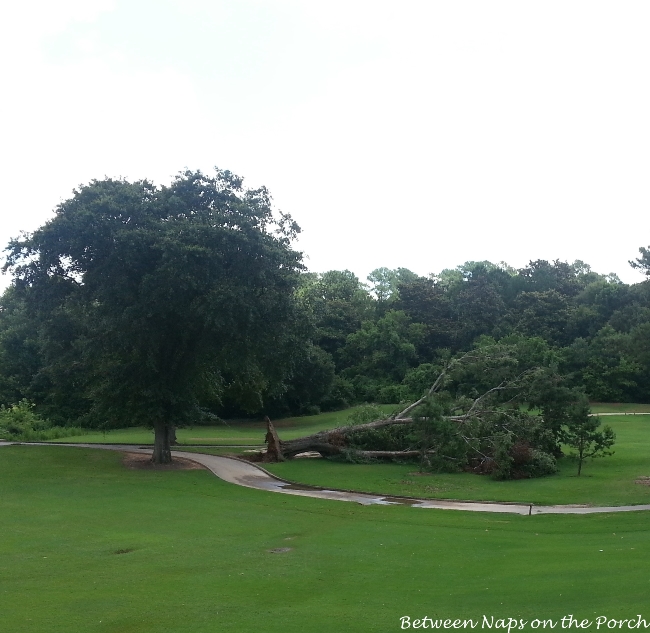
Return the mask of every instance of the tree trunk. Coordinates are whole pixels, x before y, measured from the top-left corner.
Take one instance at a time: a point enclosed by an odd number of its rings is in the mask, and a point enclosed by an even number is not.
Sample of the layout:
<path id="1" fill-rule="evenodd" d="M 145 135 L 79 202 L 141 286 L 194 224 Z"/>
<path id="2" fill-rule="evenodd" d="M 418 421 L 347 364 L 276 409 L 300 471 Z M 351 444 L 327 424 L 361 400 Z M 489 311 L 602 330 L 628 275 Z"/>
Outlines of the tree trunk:
<path id="1" fill-rule="evenodd" d="M 155 439 L 154 437 L 154 448 L 152 456 L 152 462 L 155 464 L 167 464 L 172 462 L 172 459 L 170 447 L 170 429 L 175 428 L 171 425 L 163 423 L 157 423 L 154 426 Z"/>
<path id="2" fill-rule="evenodd" d="M 271 421 L 267 418 L 267 434 L 265 440 L 267 444 L 266 461 L 282 461 L 286 459 L 290 459 L 303 452 L 317 452 L 326 457 L 339 454 L 348 449 L 348 434 L 362 430 L 374 429 L 392 425 L 402 425 L 411 423 L 413 418 L 388 419 L 352 426 L 347 426 L 319 432 L 313 435 L 291 440 L 281 440 L 278 436 Z M 361 455 L 367 457 L 383 457 L 392 458 L 402 456 L 411 456 L 411 453 L 400 451 L 356 451 Z M 421 451 L 414 451 L 413 454 L 419 454 Z"/>
<path id="3" fill-rule="evenodd" d="M 169 426 L 168 427 L 168 432 L 169 442 L 170 446 L 176 446 L 177 444 L 176 430 L 176 426 L 171 425 Z"/>
<path id="4" fill-rule="evenodd" d="M 285 461 L 280 446 L 280 441 L 274 426 L 267 415 L 264 420 L 267 424 L 267 433 L 265 439 L 267 446 L 267 461 L 274 461 L 272 462 Z"/>

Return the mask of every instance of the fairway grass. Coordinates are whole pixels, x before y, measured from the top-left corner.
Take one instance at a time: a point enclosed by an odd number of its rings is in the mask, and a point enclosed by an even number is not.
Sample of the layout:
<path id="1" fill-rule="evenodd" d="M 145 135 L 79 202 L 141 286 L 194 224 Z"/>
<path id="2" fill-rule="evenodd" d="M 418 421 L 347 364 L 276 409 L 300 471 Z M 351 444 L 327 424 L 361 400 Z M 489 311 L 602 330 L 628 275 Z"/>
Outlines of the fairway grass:
<path id="1" fill-rule="evenodd" d="M 614 456 L 587 461 L 579 478 L 575 460 L 568 458 L 559 459 L 559 472 L 553 476 L 519 481 L 496 481 L 488 477 L 465 473 L 441 474 L 418 473 L 417 464 L 378 463 L 374 464 L 354 464 L 318 459 L 299 459 L 265 466 L 268 470 L 279 477 L 293 482 L 322 487 L 408 497 L 490 501 L 508 501 L 546 505 L 563 504 L 609 505 L 650 504 L 650 486 L 635 483 L 643 477 L 650 477 L 650 415 L 635 416 L 634 413 L 650 412 L 650 405 L 636 404 L 601 404 L 592 404 L 594 412 L 621 412 L 602 418 L 603 423 L 611 425 L 617 433 Z M 179 449 L 220 455 L 233 454 L 245 456 L 246 446 L 260 446 L 265 433 L 265 424 L 261 422 L 240 422 L 214 427 L 197 427 L 178 430 Z M 274 422 L 282 439 L 291 439 L 347 423 L 352 409 L 306 417 L 290 418 Z M 62 439 L 55 442 L 151 444 L 153 433 L 145 429 L 132 428 Z M 387 413 L 395 409 L 395 405 L 381 405 Z M 200 448 L 184 447 L 191 443 Z"/>
<path id="2" fill-rule="evenodd" d="M 641 413 L 650 413 L 650 404 L 630 403 L 591 403 L 590 406 L 592 413 L 622 413 L 626 414 Z"/>
<path id="3" fill-rule="evenodd" d="M 120 454 L 90 449 L 60 447 L 16 446 L 0 448 L 0 630 L 13 633 L 142 632 L 337 632 L 398 631 L 400 616 L 479 619 L 483 616 L 556 619 L 571 614 L 578 618 L 634 618 L 640 613 L 650 621 L 650 536 L 647 512 L 585 516 L 511 516 L 353 504 L 268 493 L 227 484 L 205 471 L 133 471 L 122 467 Z M 289 547 L 291 551 L 275 554 L 268 550 Z"/>
<path id="4" fill-rule="evenodd" d="M 266 423 L 262 421 L 224 421 L 222 425 L 210 426 L 199 426 L 177 429 L 178 445 L 238 445 L 263 446 L 266 433 Z M 353 407 L 345 410 L 323 413 L 318 415 L 286 418 L 274 421 L 274 425 L 284 439 L 293 439 L 347 424 L 349 416 L 359 407 Z M 131 444 L 153 444 L 153 431 L 140 427 L 131 428 L 103 431 L 92 431 L 80 436 L 67 437 L 52 441 L 54 443 L 102 443 Z M 388 414 L 394 411 L 398 405 L 377 405 Z"/>
<path id="5" fill-rule="evenodd" d="M 559 459 L 559 473 L 546 477 L 513 481 L 495 481 L 489 477 L 466 473 L 440 474 L 420 474 L 415 463 L 401 464 L 388 463 L 366 464 L 354 464 L 318 459 L 300 459 L 264 466 L 272 473 L 287 480 L 317 486 L 410 497 L 493 501 L 513 501 L 543 505 L 564 504 L 613 505 L 650 504 L 650 486 L 634 483 L 641 477 L 650 477 L 650 416 L 621 415 L 604 417 L 603 422 L 612 426 L 617 434 L 614 456 L 585 461 L 582 475 L 577 478 L 577 462 L 569 458 Z"/>

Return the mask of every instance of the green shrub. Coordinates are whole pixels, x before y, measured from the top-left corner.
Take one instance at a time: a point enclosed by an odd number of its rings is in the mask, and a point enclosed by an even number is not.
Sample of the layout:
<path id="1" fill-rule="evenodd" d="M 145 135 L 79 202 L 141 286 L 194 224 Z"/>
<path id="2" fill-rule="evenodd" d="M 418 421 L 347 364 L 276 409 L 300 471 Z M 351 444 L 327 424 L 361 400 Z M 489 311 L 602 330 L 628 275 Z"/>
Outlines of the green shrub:
<path id="1" fill-rule="evenodd" d="M 390 385 L 379 388 L 377 395 L 378 402 L 382 404 L 394 404 L 399 403 L 407 399 L 410 395 L 407 387 L 403 385 Z"/>
<path id="2" fill-rule="evenodd" d="M 530 477 L 540 477 L 553 474 L 557 471 L 557 463 L 555 457 L 548 453 L 535 449 L 531 449 L 531 459 L 529 463 L 525 465 L 525 469 Z"/>
<path id="3" fill-rule="evenodd" d="M 47 423 L 33 411 L 34 405 L 25 399 L 18 403 L 10 406 L 0 405 L 0 436 L 4 438 L 14 438 L 28 432 L 44 430 L 48 427 Z"/>
<path id="4" fill-rule="evenodd" d="M 0 404 L 0 439 L 11 441 L 44 441 L 66 437 L 81 435 L 86 433 L 85 429 L 70 427 L 51 427 L 49 422 L 34 412 L 34 404 L 23 398 L 19 403 L 7 407 Z"/>
<path id="5" fill-rule="evenodd" d="M 374 404 L 369 404 L 367 403 L 356 408 L 347 418 L 350 424 L 354 425 L 367 423 L 386 418 L 387 417 L 380 407 Z"/>

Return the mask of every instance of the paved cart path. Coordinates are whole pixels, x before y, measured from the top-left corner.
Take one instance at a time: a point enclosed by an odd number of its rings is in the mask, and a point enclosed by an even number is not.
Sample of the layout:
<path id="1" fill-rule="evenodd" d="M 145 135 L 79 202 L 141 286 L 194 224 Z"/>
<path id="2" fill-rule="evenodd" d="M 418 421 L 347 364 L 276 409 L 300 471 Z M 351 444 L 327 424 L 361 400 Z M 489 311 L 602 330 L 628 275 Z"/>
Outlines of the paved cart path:
<path id="1" fill-rule="evenodd" d="M 222 480 L 236 485 L 278 493 L 332 500 L 354 502 L 364 505 L 408 505 L 415 508 L 426 508 L 529 515 L 550 514 L 585 514 L 650 510 L 650 504 L 642 505 L 595 507 L 579 505 L 538 506 L 533 504 L 408 498 L 376 495 L 360 492 L 333 490 L 295 484 L 281 480 L 255 464 L 241 460 L 220 456 L 174 450 L 173 455 L 201 464 Z M 140 448 L 130 445 L 29 443 L 20 445 L 61 446 L 110 450 L 125 452 L 151 454 L 151 448 Z M 12 444 L 0 441 L 0 446 Z"/>

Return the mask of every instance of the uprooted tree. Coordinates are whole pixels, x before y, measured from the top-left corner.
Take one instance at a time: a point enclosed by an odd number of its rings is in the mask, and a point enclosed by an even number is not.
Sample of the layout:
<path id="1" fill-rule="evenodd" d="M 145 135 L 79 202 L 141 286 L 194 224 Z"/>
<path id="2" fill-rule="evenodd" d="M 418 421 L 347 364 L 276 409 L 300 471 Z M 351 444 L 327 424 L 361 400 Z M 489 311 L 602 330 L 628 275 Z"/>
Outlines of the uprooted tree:
<path id="1" fill-rule="evenodd" d="M 533 366 L 518 358 L 516 346 L 489 343 L 440 364 L 437 378 L 422 397 L 390 416 L 359 424 L 351 424 L 293 440 L 281 440 L 268 418 L 267 449 L 263 458 L 268 461 L 281 461 L 309 451 L 316 452 L 325 457 L 343 457 L 352 461 L 387 459 L 418 460 L 423 468 L 437 470 L 470 470 L 481 473 L 489 473 L 498 478 L 535 477 L 556 471 L 556 458 L 560 453 L 561 430 L 568 422 L 572 404 L 581 397 L 581 393 L 564 387 L 563 380 L 551 363 Z"/>

